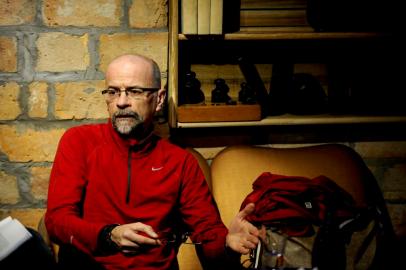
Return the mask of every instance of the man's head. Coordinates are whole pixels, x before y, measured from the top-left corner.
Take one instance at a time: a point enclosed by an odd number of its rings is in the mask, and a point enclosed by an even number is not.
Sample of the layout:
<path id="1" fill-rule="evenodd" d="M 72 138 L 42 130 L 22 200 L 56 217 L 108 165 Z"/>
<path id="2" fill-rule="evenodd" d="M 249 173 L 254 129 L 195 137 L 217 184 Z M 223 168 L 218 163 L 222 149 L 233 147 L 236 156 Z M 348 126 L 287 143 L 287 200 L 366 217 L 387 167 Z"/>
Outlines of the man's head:
<path id="1" fill-rule="evenodd" d="M 141 136 L 152 126 L 153 116 L 156 112 L 162 109 L 165 97 L 165 90 L 161 88 L 161 80 L 159 67 L 153 60 L 139 55 L 123 55 L 114 59 L 107 68 L 105 81 L 107 89 L 103 91 L 108 108 L 109 113 L 113 126 L 118 133 L 125 136 Z"/>

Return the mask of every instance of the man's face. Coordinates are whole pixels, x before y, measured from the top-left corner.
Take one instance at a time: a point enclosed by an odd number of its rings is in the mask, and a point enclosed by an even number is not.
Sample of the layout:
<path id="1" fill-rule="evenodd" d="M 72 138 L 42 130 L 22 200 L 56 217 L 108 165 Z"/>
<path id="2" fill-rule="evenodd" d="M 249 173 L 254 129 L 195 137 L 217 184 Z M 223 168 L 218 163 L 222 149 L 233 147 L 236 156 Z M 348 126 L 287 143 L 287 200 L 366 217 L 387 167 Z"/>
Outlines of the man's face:
<path id="1" fill-rule="evenodd" d="M 106 74 L 106 89 L 121 91 L 118 95 L 113 95 L 105 94 L 107 104 L 109 113 L 114 129 L 121 135 L 140 134 L 152 124 L 153 116 L 156 111 L 160 110 L 162 105 L 164 94 L 163 90 L 159 90 L 145 91 L 141 93 L 135 93 L 134 90 L 138 89 L 147 88 L 156 89 L 152 76 L 152 66 L 147 62 L 140 61 L 136 63 L 123 61 L 118 63 L 114 63 L 110 65 Z M 128 90 L 126 94 L 125 90 Z"/>

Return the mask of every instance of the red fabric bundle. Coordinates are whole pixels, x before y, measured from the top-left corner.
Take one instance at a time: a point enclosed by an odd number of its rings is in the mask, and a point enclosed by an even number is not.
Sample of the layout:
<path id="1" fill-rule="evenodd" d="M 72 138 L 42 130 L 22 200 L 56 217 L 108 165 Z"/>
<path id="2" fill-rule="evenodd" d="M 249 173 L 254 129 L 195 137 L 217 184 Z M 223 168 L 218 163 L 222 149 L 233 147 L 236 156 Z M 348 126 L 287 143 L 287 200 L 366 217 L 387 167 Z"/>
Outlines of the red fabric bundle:
<path id="1" fill-rule="evenodd" d="M 332 213 L 334 221 L 346 220 L 355 216 L 354 200 L 351 195 L 337 185 L 336 183 L 324 176 L 319 176 L 312 179 L 296 176 L 285 176 L 273 174 L 265 172 L 258 177 L 253 184 L 253 190 L 245 199 L 242 204 L 241 210 L 249 203 L 255 203 L 255 211 L 246 219 L 254 224 L 262 224 L 269 227 L 278 227 L 290 236 L 303 236 L 311 234 L 314 231 L 312 225 L 321 225 L 328 213 Z"/>

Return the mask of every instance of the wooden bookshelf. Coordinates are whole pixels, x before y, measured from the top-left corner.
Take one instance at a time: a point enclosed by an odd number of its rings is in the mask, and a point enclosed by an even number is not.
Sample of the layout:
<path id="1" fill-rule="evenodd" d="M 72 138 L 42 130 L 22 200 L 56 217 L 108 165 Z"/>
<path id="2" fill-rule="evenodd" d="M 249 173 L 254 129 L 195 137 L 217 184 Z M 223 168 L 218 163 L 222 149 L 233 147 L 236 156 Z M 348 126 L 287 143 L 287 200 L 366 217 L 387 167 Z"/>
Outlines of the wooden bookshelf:
<path id="1" fill-rule="evenodd" d="M 191 44 L 186 50 L 193 50 L 193 46 L 199 42 L 206 44 L 212 41 L 228 41 L 245 43 L 250 41 L 259 42 L 287 41 L 292 43 L 306 41 L 330 41 L 334 44 L 337 41 L 343 41 L 348 43 L 360 41 L 367 45 L 370 41 L 390 39 L 391 35 L 387 33 L 365 32 L 317 32 L 308 26 L 293 26 L 245 27 L 241 27 L 240 31 L 221 35 L 213 36 L 185 35 L 179 33 L 178 1 L 170 0 L 169 25 L 169 66 L 168 85 L 169 107 L 169 124 L 171 128 L 193 128 L 216 127 L 271 126 L 298 125 L 337 125 L 346 124 L 350 125 L 365 124 L 400 123 L 403 127 L 406 123 L 406 115 L 391 115 L 386 113 L 371 115 L 362 113 L 358 115 L 340 114 L 300 115 L 285 114 L 277 116 L 267 116 L 261 120 L 247 121 L 239 121 L 235 119 L 228 121 L 225 119 L 196 122 L 191 122 L 179 121 L 178 116 L 180 106 L 185 106 L 179 103 L 179 72 L 180 63 L 185 60 L 184 51 L 179 51 L 179 43 Z M 299 6 L 302 1 L 295 1 L 290 1 Z M 192 120 L 198 118 L 191 116 Z M 200 54 L 200 51 L 194 53 Z"/>

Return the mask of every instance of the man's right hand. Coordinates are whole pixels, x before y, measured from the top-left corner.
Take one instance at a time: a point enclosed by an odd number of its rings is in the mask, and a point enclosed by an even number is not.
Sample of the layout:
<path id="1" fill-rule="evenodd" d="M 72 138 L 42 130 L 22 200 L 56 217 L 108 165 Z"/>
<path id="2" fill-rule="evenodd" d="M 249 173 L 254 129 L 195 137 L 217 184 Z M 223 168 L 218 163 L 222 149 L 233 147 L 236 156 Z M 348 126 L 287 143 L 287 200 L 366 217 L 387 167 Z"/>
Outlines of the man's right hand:
<path id="1" fill-rule="evenodd" d="M 111 232 L 111 239 L 119 248 L 123 253 L 138 253 L 141 249 L 161 245 L 161 242 L 159 241 L 157 233 L 155 233 L 151 226 L 138 222 L 116 226 Z"/>

